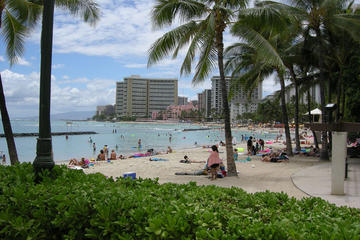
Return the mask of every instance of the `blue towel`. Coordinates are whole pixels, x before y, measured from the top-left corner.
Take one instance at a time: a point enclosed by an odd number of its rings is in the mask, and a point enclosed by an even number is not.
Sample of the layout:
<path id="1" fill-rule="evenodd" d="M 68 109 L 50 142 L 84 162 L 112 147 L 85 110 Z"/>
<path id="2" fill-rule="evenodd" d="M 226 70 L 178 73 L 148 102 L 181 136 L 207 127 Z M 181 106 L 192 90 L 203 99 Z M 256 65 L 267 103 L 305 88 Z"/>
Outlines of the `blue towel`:
<path id="1" fill-rule="evenodd" d="M 153 161 L 169 161 L 167 159 L 159 158 L 151 158 L 148 160 Z"/>

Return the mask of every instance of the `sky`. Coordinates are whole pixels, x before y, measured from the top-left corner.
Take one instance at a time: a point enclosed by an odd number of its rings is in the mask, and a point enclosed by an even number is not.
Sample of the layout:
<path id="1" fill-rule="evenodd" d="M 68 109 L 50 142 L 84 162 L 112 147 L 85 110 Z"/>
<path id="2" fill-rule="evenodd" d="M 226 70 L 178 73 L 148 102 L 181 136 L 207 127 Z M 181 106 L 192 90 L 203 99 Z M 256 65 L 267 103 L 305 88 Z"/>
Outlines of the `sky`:
<path id="1" fill-rule="evenodd" d="M 100 19 L 94 27 L 83 22 L 81 18 L 71 15 L 66 11 L 59 9 L 55 9 L 51 91 L 51 114 L 75 111 L 95 111 L 97 105 L 115 104 L 116 82 L 123 81 L 124 77 L 135 75 L 152 78 L 178 78 L 178 96 L 185 96 L 192 100 L 197 100 L 197 94 L 211 87 L 210 77 L 219 74 L 215 69 L 211 76 L 200 85 L 192 86 L 192 75 L 180 76 L 180 67 L 185 53 L 183 50 L 176 59 L 166 59 L 147 69 L 148 51 L 152 43 L 170 29 L 160 30 L 154 30 L 150 20 L 150 12 L 154 4 L 154 0 L 97 0 L 101 13 Z M 11 118 L 31 116 L 37 116 L 39 105 L 40 53 L 40 25 L 26 38 L 24 55 L 18 61 L 16 65 L 10 66 L 5 54 L 4 44 L 0 44 L 0 70 L 9 114 Z M 263 96 L 270 94 L 280 88 L 272 76 L 263 83 Z M 225 47 L 238 40 L 226 33 L 224 39 Z"/>

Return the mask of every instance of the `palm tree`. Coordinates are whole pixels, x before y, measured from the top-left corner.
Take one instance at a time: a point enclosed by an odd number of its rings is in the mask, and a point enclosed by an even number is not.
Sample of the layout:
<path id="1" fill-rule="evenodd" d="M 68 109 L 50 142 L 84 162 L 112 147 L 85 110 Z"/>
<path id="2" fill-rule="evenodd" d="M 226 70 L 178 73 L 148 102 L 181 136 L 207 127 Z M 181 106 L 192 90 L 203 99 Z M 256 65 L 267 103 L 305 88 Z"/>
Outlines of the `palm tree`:
<path id="1" fill-rule="evenodd" d="M 55 0 L 48 0 L 44 3 L 43 12 L 43 16 L 41 38 L 41 56 L 40 89 L 39 116 L 39 137 L 37 140 L 36 157 L 33 163 L 36 176 L 35 181 L 42 181 L 38 174 L 43 169 L 52 169 L 55 164 L 53 159 L 51 134 L 50 115 L 51 91 L 50 93 L 51 85 L 51 68 L 52 58 L 53 24 Z M 83 14 L 84 20 L 91 23 L 95 23 L 98 18 L 98 11 L 97 4 L 91 0 L 85 1 L 66 1 L 58 0 L 57 5 L 68 8 L 72 14 Z"/>
<path id="2" fill-rule="evenodd" d="M 313 42 L 315 51 L 313 51 L 312 55 L 317 61 L 316 65 L 320 72 L 319 76 L 322 113 L 325 113 L 325 92 L 326 86 L 327 68 L 326 57 L 330 50 L 328 47 L 329 37 L 329 33 L 335 34 L 337 32 L 344 31 L 348 33 L 351 38 L 358 40 L 360 39 L 359 33 L 360 31 L 360 16 L 349 12 L 343 13 L 349 0 L 320 0 L 316 1 L 310 0 L 288 0 L 289 5 L 277 2 L 265 1 L 256 6 L 263 6 L 247 14 L 253 18 L 260 19 L 264 22 L 269 21 L 274 24 L 273 19 L 280 19 L 279 25 L 285 21 L 281 19 L 292 19 L 292 22 L 298 25 L 301 24 L 303 33 L 309 36 L 304 38 L 312 38 L 316 41 Z M 322 140 L 321 159 L 328 159 L 328 145 L 326 132 L 322 132 Z M 276 24 L 272 26 L 278 27 Z"/>
<path id="3" fill-rule="evenodd" d="M 38 19 L 41 8 L 40 6 L 29 1 L 21 0 L 16 1 L 10 0 L 2 0 L 0 6 L 0 27 L 2 31 L 2 38 L 6 47 L 6 55 L 11 65 L 15 64 L 20 56 L 23 54 L 24 48 L 24 39 L 34 25 L 33 23 Z M 0 108 L 3 128 L 6 139 L 11 165 L 13 165 L 19 162 L 14 139 L 10 120 L 6 105 L 6 101 L 2 82 L 1 73 L 0 74 Z"/>
<path id="4" fill-rule="evenodd" d="M 3 33 L 3 37 L 6 47 L 6 54 L 10 62 L 12 66 L 23 53 L 24 49 L 24 39 L 38 22 L 41 13 L 43 1 L 41 0 L 2 0 L 0 6 L 0 27 Z M 67 0 L 56 0 L 56 5 L 62 8 L 68 9 L 74 15 L 82 15 L 87 22 L 94 23 L 98 16 L 98 12 L 97 5 L 91 0 L 75 0 L 71 1 Z M 2 84 L 1 73 L 0 75 L 0 107 L 4 132 L 6 138 L 11 165 L 13 165 L 19 162 L 9 116 L 6 106 L 6 101 Z"/>
<path id="5" fill-rule="evenodd" d="M 359 33 L 360 31 L 360 16 L 352 13 L 344 13 L 343 9 L 345 9 L 349 0 L 334 0 L 330 1 L 326 0 L 320 0 L 316 1 L 310 0 L 291 0 L 289 6 L 284 4 L 276 3 L 264 4 L 268 7 L 272 7 L 286 9 L 282 14 L 287 14 L 290 12 L 302 23 L 304 32 L 310 35 L 315 35 L 317 50 L 313 56 L 317 59 L 320 72 L 320 84 L 321 106 L 322 113 L 325 113 L 325 106 L 326 66 L 325 58 L 327 50 L 327 43 L 329 35 L 327 34 L 343 31 L 349 34 L 349 37 L 358 40 L 360 39 Z M 322 140 L 321 159 L 328 159 L 328 145 L 326 132 L 322 132 Z"/>
<path id="6" fill-rule="evenodd" d="M 280 91 L 280 99 L 282 111 L 282 121 L 284 125 L 286 139 L 287 155 L 292 155 L 292 149 L 289 125 L 288 115 L 286 107 L 285 94 L 285 79 L 286 69 L 291 68 L 293 63 L 288 56 L 288 50 L 296 39 L 300 26 L 295 24 L 291 25 L 292 20 L 291 17 L 277 17 L 264 22 L 263 15 L 268 14 L 262 8 L 262 3 L 255 5 L 254 9 L 247 9 L 240 14 L 237 23 L 232 27 L 231 32 L 245 42 L 235 44 L 227 48 L 226 52 L 228 59 L 226 66 L 226 70 L 232 73 L 233 82 L 232 83 L 232 88 L 235 92 L 240 85 L 249 92 L 257 85 L 262 82 L 265 78 L 275 72 L 279 80 L 281 88 Z M 273 25 L 274 20 L 280 23 L 277 26 Z"/>
<path id="7" fill-rule="evenodd" d="M 229 103 L 224 71 L 223 58 L 224 45 L 223 40 L 223 33 L 234 17 L 236 10 L 247 7 L 247 0 L 157 0 L 152 12 L 152 22 L 155 27 L 162 28 L 172 25 L 175 21 L 180 20 L 183 24 L 166 33 L 151 46 L 149 53 L 148 66 L 152 65 L 171 54 L 173 58 L 177 57 L 179 50 L 186 46 L 189 47 L 181 68 L 181 74 L 190 74 L 193 61 L 198 60 L 195 73 L 193 77 L 193 85 L 205 80 L 217 65 L 219 71 L 224 115 L 227 162 L 229 176 L 237 176 L 236 166 L 233 157 L 232 139 L 231 132 Z M 199 54 L 198 58 L 195 57 Z"/>

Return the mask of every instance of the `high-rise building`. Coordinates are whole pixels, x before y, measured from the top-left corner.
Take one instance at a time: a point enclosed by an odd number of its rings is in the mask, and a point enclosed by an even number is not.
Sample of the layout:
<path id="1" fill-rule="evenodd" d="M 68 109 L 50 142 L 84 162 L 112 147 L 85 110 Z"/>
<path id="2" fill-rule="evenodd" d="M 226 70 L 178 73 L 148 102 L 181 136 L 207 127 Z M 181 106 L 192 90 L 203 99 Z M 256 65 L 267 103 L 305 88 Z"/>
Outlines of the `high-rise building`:
<path id="1" fill-rule="evenodd" d="M 231 120 L 235 120 L 237 116 L 242 114 L 246 112 L 254 112 L 257 110 L 257 106 L 260 101 L 262 97 L 262 84 L 259 84 L 251 93 L 249 98 L 249 92 L 245 91 L 241 86 L 233 95 L 229 103 L 230 113 Z M 222 100 L 222 96 L 220 82 L 220 76 L 215 76 L 211 78 L 212 83 L 211 102 L 211 108 L 216 110 L 219 113 L 221 113 L 223 108 Z M 229 89 L 231 77 L 225 77 L 227 89 L 229 95 Z"/>
<path id="2" fill-rule="evenodd" d="M 165 110 L 168 105 L 178 105 L 178 79 L 156 79 L 142 78 L 137 75 L 133 75 L 130 77 L 126 77 L 123 82 L 117 82 L 116 99 L 116 114 L 119 116 L 131 116 L 142 117 L 151 116 L 153 111 L 158 111 Z"/>
<path id="3" fill-rule="evenodd" d="M 178 105 L 187 105 L 188 103 L 188 97 L 178 96 Z"/>
<path id="4" fill-rule="evenodd" d="M 109 115 L 114 114 L 114 105 L 106 105 L 104 106 L 97 106 L 96 109 L 96 115 Z"/>
<path id="5" fill-rule="evenodd" d="M 209 89 L 205 89 L 203 92 L 198 94 L 198 104 L 199 110 L 203 112 L 205 117 L 210 117 L 211 107 L 211 90 Z"/>

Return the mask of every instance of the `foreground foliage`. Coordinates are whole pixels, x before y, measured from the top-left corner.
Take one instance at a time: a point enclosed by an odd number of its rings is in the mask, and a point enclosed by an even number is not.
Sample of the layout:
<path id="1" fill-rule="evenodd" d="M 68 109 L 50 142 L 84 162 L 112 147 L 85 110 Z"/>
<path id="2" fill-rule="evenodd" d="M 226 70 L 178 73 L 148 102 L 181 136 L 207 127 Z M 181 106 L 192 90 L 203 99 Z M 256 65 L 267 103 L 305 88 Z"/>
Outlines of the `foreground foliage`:
<path id="1" fill-rule="evenodd" d="M 337 207 L 318 198 L 307 198 L 299 201 L 282 193 L 272 193 L 268 192 L 249 194 L 238 188 L 223 188 L 212 186 L 197 186 L 193 183 L 183 185 L 169 184 L 159 185 L 156 181 L 147 179 L 132 180 L 107 178 L 100 174 L 86 175 L 79 171 L 56 166 L 51 176 L 45 172 L 43 183 L 35 185 L 32 165 L 28 163 L 9 167 L 0 166 L 0 239 L 196 239 L 360 239 L 360 211 L 356 209 Z"/>

